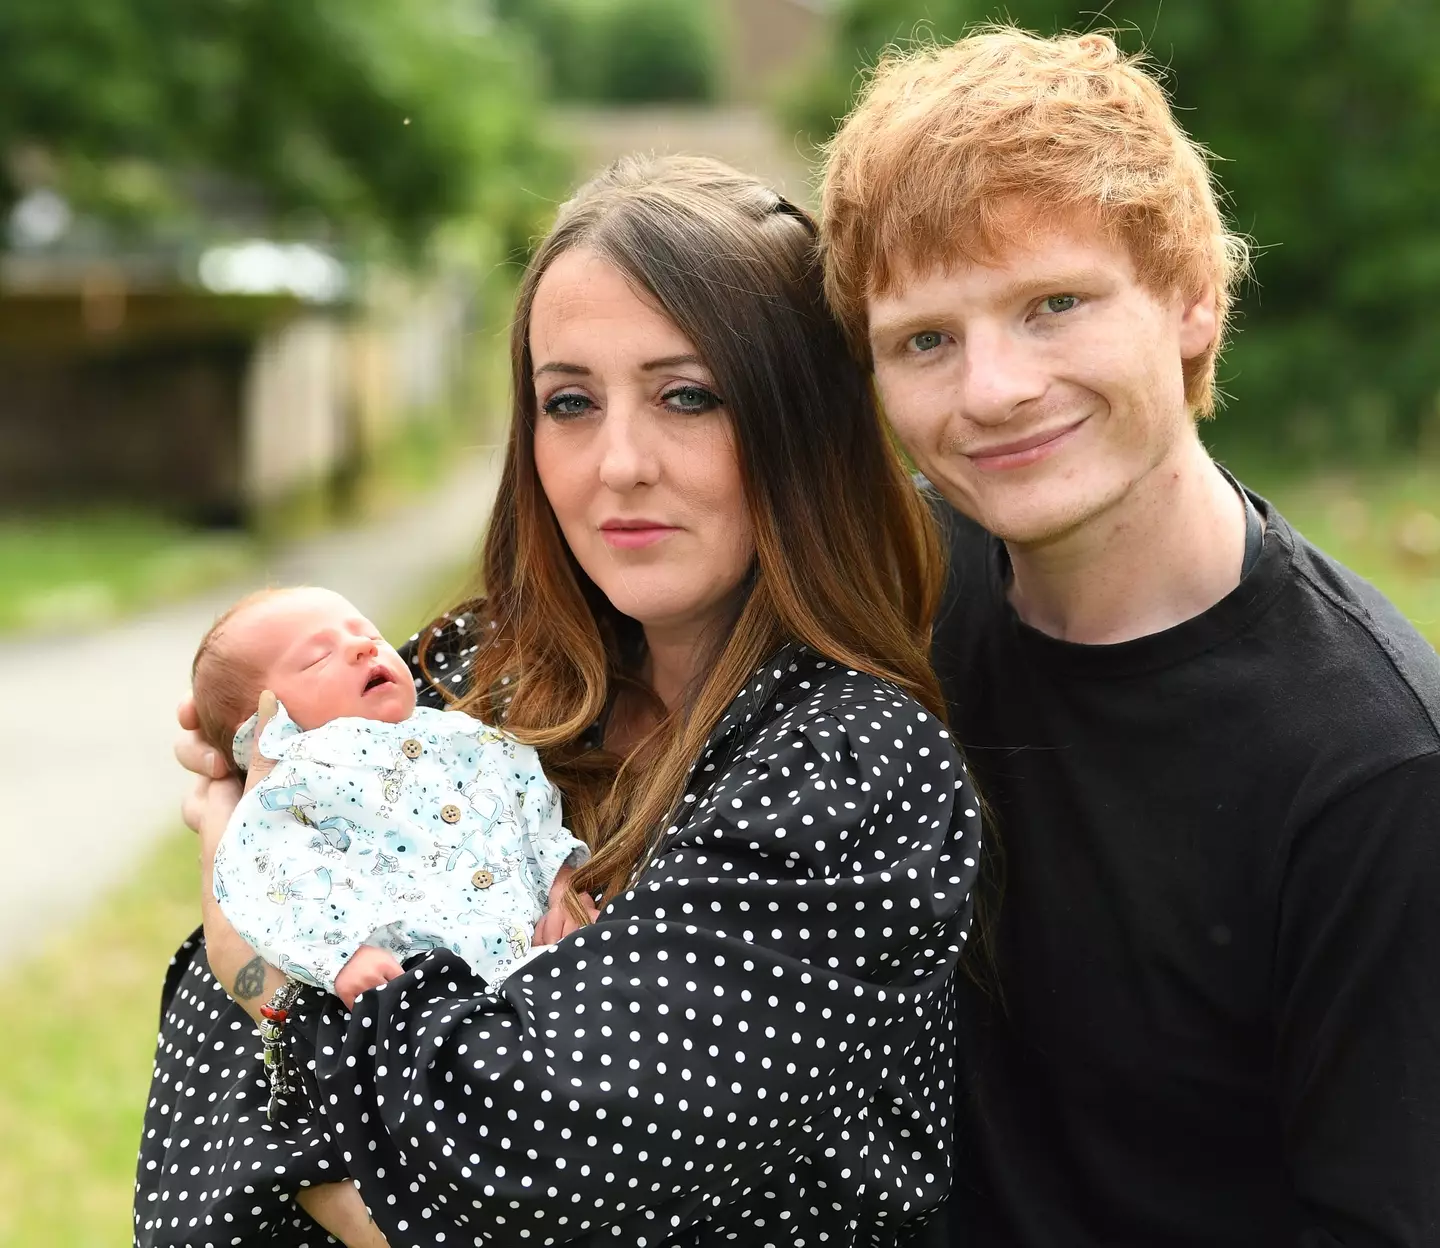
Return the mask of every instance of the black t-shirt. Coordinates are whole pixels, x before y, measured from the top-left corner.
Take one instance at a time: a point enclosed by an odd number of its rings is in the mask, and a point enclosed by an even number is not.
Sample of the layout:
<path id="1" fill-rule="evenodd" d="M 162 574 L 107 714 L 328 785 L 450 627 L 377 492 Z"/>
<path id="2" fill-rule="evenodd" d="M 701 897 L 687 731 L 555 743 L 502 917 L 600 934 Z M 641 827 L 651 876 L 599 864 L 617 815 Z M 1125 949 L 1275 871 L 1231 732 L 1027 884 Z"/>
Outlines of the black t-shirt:
<path id="1" fill-rule="evenodd" d="M 930 1241 L 979 1248 L 1440 1245 L 1440 666 L 1434 652 L 1377 591 L 1303 541 L 1265 501 L 1256 499 L 1269 524 L 1260 561 L 1237 589 L 1202 615 L 1159 634 L 1111 646 L 1061 643 L 1022 624 L 1003 597 L 1007 568 L 1001 543 L 951 512 L 952 571 L 935 647 L 957 737 L 993 810 L 1007 874 L 995 935 L 999 993 L 964 989 L 956 1180 L 945 1226 Z"/>

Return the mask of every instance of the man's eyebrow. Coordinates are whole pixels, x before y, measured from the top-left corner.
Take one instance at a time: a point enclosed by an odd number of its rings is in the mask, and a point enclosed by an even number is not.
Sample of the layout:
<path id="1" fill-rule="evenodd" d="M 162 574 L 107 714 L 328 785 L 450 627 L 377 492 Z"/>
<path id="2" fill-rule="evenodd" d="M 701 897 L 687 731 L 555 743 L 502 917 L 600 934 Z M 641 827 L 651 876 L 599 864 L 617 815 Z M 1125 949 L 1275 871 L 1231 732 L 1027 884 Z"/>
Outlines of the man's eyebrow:
<path id="1" fill-rule="evenodd" d="M 1105 281 L 1105 274 L 1100 270 L 1086 266 L 1062 270 L 1040 271 L 1021 276 L 994 292 L 994 298 L 1001 303 L 1046 295 L 1092 291 Z M 872 340 L 902 336 L 942 327 L 953 319 L 953 312 L 937 306 L 913 312 L 908 311 L 891 316 L 871 316 L 868 333 Z"/>
<path id="2" fill-rule="evenodd" d="M 871 317 L 868 333 L 872 340 L 902 336 L 907 337 L 924 330 L 933 329 L 938 325 L 949 320 L 948 314 L 939 310 L 903 314 L 890 317 Z"/>
<path id="3" fill-rule="evenodd" d="M 1080 290 L 1093 289 L 1104 277 L 1096 268 L 1078 267 L 1071 269 L 1048 271 L 1038 271 L 1032 275 L 1019 277 L 1002 291 L 1003 296 L 1014 298 L 1029 296 L 1074 293 Z"/>

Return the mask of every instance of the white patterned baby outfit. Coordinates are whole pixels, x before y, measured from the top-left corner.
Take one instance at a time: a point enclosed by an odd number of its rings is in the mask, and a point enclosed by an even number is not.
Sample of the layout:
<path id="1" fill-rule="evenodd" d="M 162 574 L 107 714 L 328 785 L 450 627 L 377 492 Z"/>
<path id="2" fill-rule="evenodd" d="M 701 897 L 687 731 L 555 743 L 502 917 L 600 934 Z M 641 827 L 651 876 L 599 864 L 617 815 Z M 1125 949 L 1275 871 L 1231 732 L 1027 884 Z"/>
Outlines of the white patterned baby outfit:
<path id="1" fill-rule="evenodd" d="M 310 731 L 302 731 L 281 708 L 262 734 L 259 752 L 277 765 L 239 804 L 217 849 L 213 889 L 224 914 L 259 954 L 290 976 L 333 992 L 336 974 L 363 943 L 386 949 L 399 958 L 445 948 L 464 958 L 493 989 L 528 952 L 534 926 L 548 908 L 548 892 L 560 867 L 583 863 L 589 850 L 562 826 L 559 794 L 544 776 L 534 750 L 462 713 L 421 708 L 400 724 L 344 717 Z M 253 746 L 254 717 L 236 734 L 235 757 L 243 767 Z"/>

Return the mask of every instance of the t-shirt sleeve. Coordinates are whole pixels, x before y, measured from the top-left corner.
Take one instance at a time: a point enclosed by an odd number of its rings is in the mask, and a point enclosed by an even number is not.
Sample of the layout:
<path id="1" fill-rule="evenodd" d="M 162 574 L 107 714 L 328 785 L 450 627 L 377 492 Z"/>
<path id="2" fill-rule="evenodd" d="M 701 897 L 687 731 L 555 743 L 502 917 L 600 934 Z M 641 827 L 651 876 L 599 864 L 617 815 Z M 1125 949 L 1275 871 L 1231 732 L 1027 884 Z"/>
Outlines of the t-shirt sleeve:
<path id="1" fill-rule="evenodd" d="M 978 808 L 948 734 L 914 704 L 896 701 L 816 715 L 756 736 L 742 758 L 714 766 L 714 782 L 693 793 L 665 846 L 634 888 L 615 899 L 597 923 L 565 939 L 488 996 L 458 962 L 439 953 L 359 1003 L 354 1016 L 308 997 L 296 1021 L 296 1046 L 348 1164 L 391 1242 L 405 1242 L 408 1229 L 463 1229 L 464 1242 L 560 1242 L 605 1228 L 619 1243 L 655 1242 L 657 1230 L 686 1225 L 784 1158 L 821 1153 L 863 1121 L 868 1142 L 853 1145 L 867 1175 L 851 1172 L 825 1200 L 854 1203 L 881 1174 L 904 1172 L 906 1208 L 936 1205 L 946 1189 L 951 1066 L 949 985 L 967 929 L 979 834 Z M 895 1072 L 919 1063 L 918 1091 L 898 1096 Z"/>
<path id="2" fill-rule="evenodd" d="M 1277 1069 L 1287 1153 L 1308 1224 L 1298 1241 L 1303 1248 L 1394 1248 L 1440 1244 L 1440 754 L 1433 753 L 1397 765 L 1331 805 L 1293 840 L 1285 867 L 1277 945 Z"/>

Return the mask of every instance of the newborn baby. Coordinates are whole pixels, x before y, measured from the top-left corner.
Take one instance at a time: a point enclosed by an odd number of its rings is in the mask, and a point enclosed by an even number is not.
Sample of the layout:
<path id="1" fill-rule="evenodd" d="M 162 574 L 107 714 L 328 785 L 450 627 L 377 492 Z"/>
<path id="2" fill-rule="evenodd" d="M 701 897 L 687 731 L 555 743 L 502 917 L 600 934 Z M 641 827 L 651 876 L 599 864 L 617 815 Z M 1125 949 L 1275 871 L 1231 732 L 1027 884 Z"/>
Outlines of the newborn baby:
<path id="1" fill-rule="evenodd" d="M 357 994 L 402 974 L 400 959 L 443 947 L 461 956 L 493 988 L 530 952 L 534 927 L 551 910 L 544 929 L 558 937 L 579 926 L 563 903 L 569 872 L 586 859 L 589 850 L 562 827 L 559 795 L 544 777 L 534 750 L 460 712 L 416 708 L 415 685 L 404 661 L 352 604 L 328 589 L 300 588 L 256 594 L 233 607 L 204 638 L 194 661 L 192 688 L 203 735 L 244 771 L 255 748 L 276 766 L 242 798 L 218 847 L 214 865 L 214 894 L 227 918 L 261 956 L 291 977 L 333 992 L 352 1008 Z M 256 742 L 254 709 L 262 689 L 274 692 L 280 706 Z"/>

